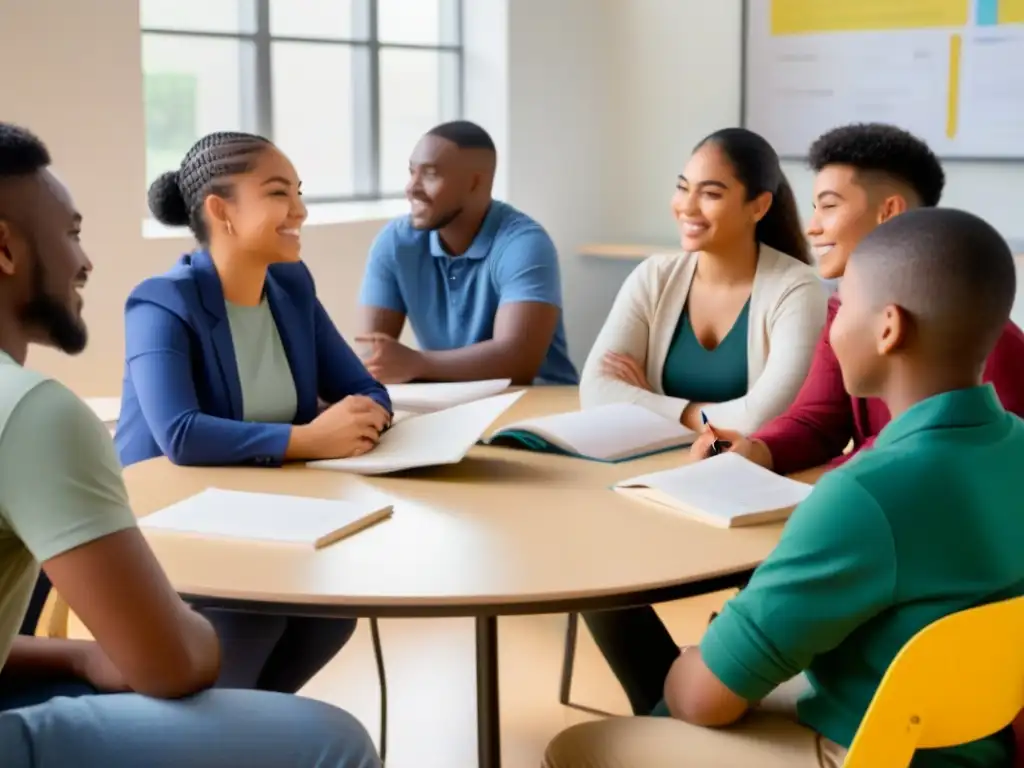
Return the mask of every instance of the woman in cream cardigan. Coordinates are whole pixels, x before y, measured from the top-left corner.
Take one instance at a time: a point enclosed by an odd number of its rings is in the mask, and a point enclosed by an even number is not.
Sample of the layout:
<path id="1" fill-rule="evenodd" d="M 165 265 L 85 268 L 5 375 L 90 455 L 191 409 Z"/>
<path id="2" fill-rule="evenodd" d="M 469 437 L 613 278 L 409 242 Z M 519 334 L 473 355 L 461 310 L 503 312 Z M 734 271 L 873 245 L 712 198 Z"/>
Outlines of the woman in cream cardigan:
<path id="1" fill-rule="evenodd" d="M 583 369 L 580 387 L 581 406 L 587 408 L 614 402 L 633 402 L 699 432 L 702 410 L 711 424 L 748 434 L 784 411 L 793 400 L 808 371 L 814 347 L 826 320 L 827 292 L 813 270 L 794 197 L 773 149 L 764 138 L 744 129 L 730 128 L 712 134 L 698 144 L 679 178 L 671 206 L 680 231 L 683 254 L 653 256 L 637 267 L 624 283 Z M 664 679 L 679 650 L 651 607 L 583 614 L 593 637 L 625 689 L 635 714 L 648 714 L 661 697 Z"/>

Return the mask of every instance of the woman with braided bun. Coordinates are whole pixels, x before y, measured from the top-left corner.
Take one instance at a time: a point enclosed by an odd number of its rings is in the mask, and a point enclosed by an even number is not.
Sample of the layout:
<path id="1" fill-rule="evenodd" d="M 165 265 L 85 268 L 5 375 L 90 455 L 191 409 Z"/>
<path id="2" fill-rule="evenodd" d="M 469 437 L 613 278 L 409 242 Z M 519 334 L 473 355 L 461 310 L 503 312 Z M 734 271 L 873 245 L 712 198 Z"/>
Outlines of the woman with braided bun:
<path id="1" fill-rule="evenodd" d="M 188 151 L 178 170 L 161 175 L 149 189 L 149 207 L 159 222 L 190 227 L 198 245 L 164 274 L 145 280 L 130 293 L 125 310 L 126 354 L 121 413 L 114 440 L 124 466 L 162 455 L 179 464 L 279 466 L 286 461 L 355 456 L 372 449 L 392 418 L 391 404 L 385 388 L 372 377 L 339 333 L 317 297 L 312 276 L 300 259 L 300 231 L 307 214 L 301 195 L 301 183 L 289 159 L 267 139 L 246 133 L 220 132 L 205 136 Z M 224 652 L 219 686 L 295 692 L 336 655 L 354 632 L 355 621 L 205 610 L 220 636 Z"/>

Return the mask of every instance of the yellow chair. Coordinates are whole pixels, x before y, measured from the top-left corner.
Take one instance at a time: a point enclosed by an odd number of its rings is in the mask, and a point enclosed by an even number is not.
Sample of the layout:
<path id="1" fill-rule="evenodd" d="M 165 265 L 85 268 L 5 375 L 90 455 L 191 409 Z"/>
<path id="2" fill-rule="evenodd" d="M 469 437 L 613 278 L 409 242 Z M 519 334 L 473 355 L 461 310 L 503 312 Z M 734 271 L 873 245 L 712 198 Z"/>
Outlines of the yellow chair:
<path id="1" fill-rule="evenodd" d="M 951 614 L 925 628 L 908 642 L 889 666 L 851 746 L 843 768 L 908 768 L 916 749 L 949 747 L 968 743 L 995 733 L 1011 723 L 1024 708 L 1024 596 Z"/>
<path id="2" fill-rule="evenodd" d="M 70 609 L 67 603 L 59 595 L 55 589 L 50 589 L 36 626 L 35 635 L 39 637 L 62 638 L 67 638 L 69 630 Z"/>

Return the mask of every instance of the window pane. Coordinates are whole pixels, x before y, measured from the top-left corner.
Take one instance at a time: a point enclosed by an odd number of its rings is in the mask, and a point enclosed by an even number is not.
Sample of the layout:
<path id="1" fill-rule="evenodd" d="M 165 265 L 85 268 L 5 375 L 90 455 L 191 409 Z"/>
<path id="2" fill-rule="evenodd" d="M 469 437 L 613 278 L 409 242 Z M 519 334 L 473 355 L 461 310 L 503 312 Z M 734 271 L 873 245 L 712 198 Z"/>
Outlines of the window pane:
<path id="1" fill-rule="evenodd" d="M 457 43 L 458 25 L 458 0 L 378 0 L 378 25 L 379 37 L 382 42 L 433 45 Z"/>
<path id="2" fill-rule="evenodd" d="M 224 130 L 254 130 L 254 112 L 251 108 L 251 95 L 244 91 L 254 69 L 254 47 L 245 41 L 144 34 L 142 47 L 146 133 L 147 185 L 162 172 L 177 168 L 186 152 L 198 138 L 210 132 Z"/>
<path id="3" fill-rule="evenodd" d="M 353 49 L 346 45 L 311 44 L 282 42 L 272 44 L 273 73 L 272 77 L 274 140 L 293 162 L 302 181 L 304 194 L 311 197 L 339 197 L 353 194 L 353 155 Z"/>
<path id="4" fill-rule="evenodd" d="M 458 55 L 448 52 L 395 49 L 382 49 L 380 53 L 381 157 L 381 186 L 385 194 L 403 191 L 408 175 L 408 159 L 415 144 L 425 132 L 439 123 L 458 117 Z"/>
<path id="5" fill-rule="evenodd" d="M 271 36 L 306 37 L 324 39 L 367 39 L 366 11 L 367 0 L 269 0 Z"/>
<path id="6" fill-rule="evenodd" d="M 141 25 L 143 29 L 152 28 L 192 31 L 235 33 L 251 33 L 255 31 L 255 4 L 252 0 L 159 0 L 140 0 Z"/>

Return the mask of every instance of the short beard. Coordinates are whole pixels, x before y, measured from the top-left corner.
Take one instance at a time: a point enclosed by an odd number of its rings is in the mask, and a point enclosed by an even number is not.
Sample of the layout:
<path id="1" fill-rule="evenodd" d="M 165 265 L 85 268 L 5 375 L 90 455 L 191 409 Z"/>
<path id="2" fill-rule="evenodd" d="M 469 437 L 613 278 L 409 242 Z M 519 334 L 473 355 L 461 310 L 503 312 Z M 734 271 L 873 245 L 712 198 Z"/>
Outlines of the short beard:
<path id="1" fill-rule="evenodd" d="M 87 329 L 81 318 L 75 316 L 65 303 L 53 298 L 46 290 L 46 273 L 36 252 L 33 262 L 32 297 L 21 311 L 21 320 L 31 327 L 42 330 L 50 344 L 65 353 L 71 355 L 77 355 L 86 348 L 88 337 Z"/>
<path id="2" fill-rule="evenodd" d="M 464 212 L 461 207 L 449 213 L 442 215 L 435 220 L 428 223 L 420 229 L 431 231 L 438 231 L 448 226 Z"/>

